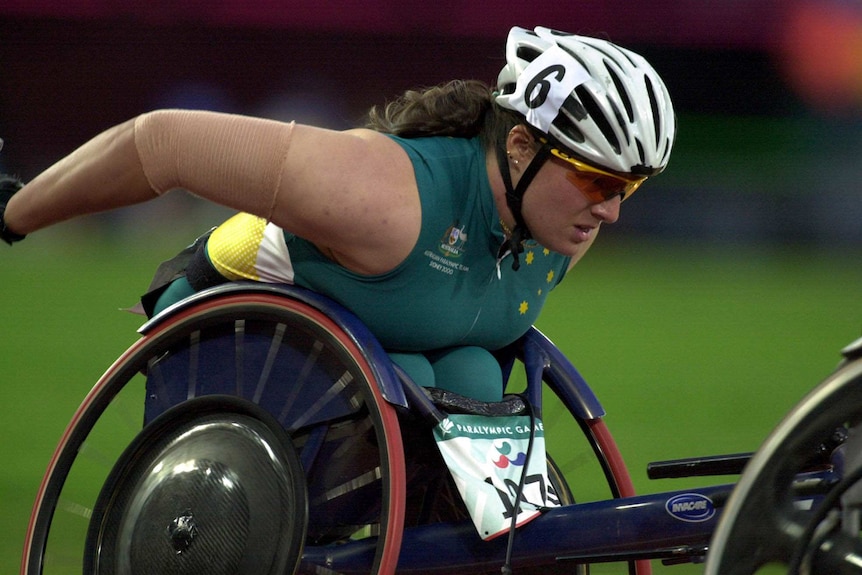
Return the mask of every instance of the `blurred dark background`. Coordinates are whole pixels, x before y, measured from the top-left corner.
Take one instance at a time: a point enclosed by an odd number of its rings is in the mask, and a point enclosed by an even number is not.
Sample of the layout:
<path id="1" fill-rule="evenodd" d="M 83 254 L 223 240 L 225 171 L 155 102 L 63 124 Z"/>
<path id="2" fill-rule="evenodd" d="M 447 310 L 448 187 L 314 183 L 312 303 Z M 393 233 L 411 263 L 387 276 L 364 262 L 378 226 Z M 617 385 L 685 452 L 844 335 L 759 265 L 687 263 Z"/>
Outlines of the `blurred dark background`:
<path id="1" fill-rule="evenodd" d="M 0 135 L 5 141 L 0 167 L 28 179 L 103 129 L 145 111 L 165 107 L 201 108 L 303 121 L 339 129 L 355 125 L 368 107 L 394 97 L 405 89 L 436 84 L 454 78 L 477 78 L 492 84 L 503 62 L 503 48 L 508 27 L 542 25 L 606 38 L 646 55 L 669 84 L 681 125 L 670 168 L 628 203 L 612 234 L 748 243 L 858 246 L 862 236 L 862 203 L 858 189 L 862 172 L 862 5 L 856 0 L 663 0 L 648 2 L 597 0 L 515 3 L 508 0 L 313 2 L 262 0 L 147 0 L 1 0 L 0 5 Z M 207 220 L 214 216 L 192 198 L 176 197 L 144 209 L 151 225 Z M 129 214 L 98 217 L 97 233 L 120 235 Z"/>
<path id="2" fill-rule="evenodd" d="M 838 350 L 860 335 L 862 226 L 862 8 L 861 0 L 424 0 L 303 1 L 233 0 L 0 0 L 0 169 L 31 178 L 105 128 L 149 110 L 166 107 L 206 108 L 344 128 L 357 124 L 366 110 L 409 89 L 463 77 L 495 82 L 509 27 L 542 25 L 607 38 L 644 54 L 667 80 L 681 124 L 670 168 L 625 203 L 620 222 L 605 229 L 577 281 L 566 281 L 552 298 L 540 324 L 589 380 L 608 411 L 608 421 L 642 492 L 666 488 L 646 480 L 646 462 L 753 450 L 784 413 L 839 361 Z M 136 208 L 56 226 L 5 252 L 0 262 L 4 306 L 0 307 L 0 394 L 5 411 L 0 421 L 4 466 L 0 473 L 0 572 L 16 572 L 33 495 L 58 438 L 89 386 L 133 339 L 141 318 L 115 310 L 135 303 L 156 265 L 227 214 L 182 192 Z M 656 566 L 656 573 L 701 573 L 702 567 Z"/>

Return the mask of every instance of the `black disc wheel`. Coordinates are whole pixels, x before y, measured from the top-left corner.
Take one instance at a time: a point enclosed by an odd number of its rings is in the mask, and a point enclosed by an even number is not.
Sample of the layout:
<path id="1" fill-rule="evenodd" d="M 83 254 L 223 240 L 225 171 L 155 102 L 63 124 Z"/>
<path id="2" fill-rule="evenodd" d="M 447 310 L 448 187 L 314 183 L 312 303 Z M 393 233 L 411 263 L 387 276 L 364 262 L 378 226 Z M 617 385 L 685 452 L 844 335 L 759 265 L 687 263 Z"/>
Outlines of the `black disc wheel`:
<path id="1" fill-rule="evenodd" d="M 280 463 L 270 460 L 258 466 L 264 444 L 279 445 L 274 434 L 259 426 L 260 419 L 229 411 L 238 421 L 198 420 L 188 402 L 209 396 L 234 397 L 267 413 L 288 437 L 300 460 L 307 488 L 307 511 L 301 557 L 268 556 L 276 564 L 297 565 L 295 573 L 394 573 L 401 542 L 405 499 L 404 455 L 397 413 L 381 392 L 375 366 L 354 335 L 316 306 L 278 290 L 232 286 L 197 295 L 142 328 L 143 336 L 115 362 L 93 388 L 74 415 L 58 445 L 39 489 L 25 540 L 22 575 L 80 572 L 95 561 L 101 573 L 158 572 L 145 567 L 161 560 L 138 543 L 147 537 L 134 523 L 167 513 L 174 531 L 167 540 L 180 552 L 174 563 L 191 560 L 196 548 L 216 547 L 230 561 L 242 543 L 228 538 L 269 537 L 269 528 L 249 515 L 260 511 L 260 501 L 248 489 L 254 481 L 266 482 L 268 490 L 282 493 L 275 476 Z M 222 515 L 218 528 L 224 532 L 222 539 L 203 536 L 204 516 L 218 510 Z M 171 465 L 180 470 L 187 451 L 197 463 L 186 473 L 167 476 L 155 469 Z M 234 508 L 223 500 L 227 484 L 237 479 L 247 484 L 229 493 L 246 498 Z M 228 443 L 231 455 L 207 451 L 212 437 Z M 145 571 L 107 569 L 107 565 L 122 566 L 127 559 Z M 182 503 L 168 504 L 174 490 L 189 502 L 190 514 Z M 278 549 L 296 549 L 292 536 L 275 542 Z M 256 448 L 245 449 L 256 433 L 267 438 Z M 166 434 L 150 434 L 149 426 L 167 424 Z M 249 466 L 262 468 L 260 479 L 245 475 Z M 248 507 L 248 524 L 234 516 Z M 159 525 L 153 528 L 164 541 L 165 533 Z M 205 477 L 219 478 L 220 483 L 206 483 Z M 297 501 L 289 513 L 300 513 Z M 346 548 L 363 550 L 345 555 Z"/>
<path id="2" fill-rule="evenodd" d="M 84 556 L 84 572 L 90 574 L 182 574 L 186 573 L 229 574 L 278 574 L 295 572 L 301 554 L 307 520 L 307 505 L 304 473 L 291 440 L 270 415 L 253 404 L 230 396 L 209 396 L 186 401 L 157 418 L 138 435 L 111 471 L 93 510 Z"/>

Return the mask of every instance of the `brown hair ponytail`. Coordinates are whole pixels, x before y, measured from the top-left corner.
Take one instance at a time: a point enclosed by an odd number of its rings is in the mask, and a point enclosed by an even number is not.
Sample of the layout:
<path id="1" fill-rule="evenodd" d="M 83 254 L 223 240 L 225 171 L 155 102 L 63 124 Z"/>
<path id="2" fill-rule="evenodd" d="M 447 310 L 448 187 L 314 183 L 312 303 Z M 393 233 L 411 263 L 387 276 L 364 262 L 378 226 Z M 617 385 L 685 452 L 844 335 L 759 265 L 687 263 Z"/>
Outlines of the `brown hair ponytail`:
<path id="1" fill-rule="evenodd" d="M 475 80 L 455 80 L 444 84 L 423 90 L 409 90 L 395 100 L 383 106 L 375 106 L 369 110 L 365 127 L 385 133 L 407 138 L 431 136 L 445 136 L 471 138 L 482 134 L 486 148 L 494 145 L 500 130 L 506 133 L 512 126 L 524 120 L 517 115 L 494 104 L 492 89 L 482 82 Z"/>

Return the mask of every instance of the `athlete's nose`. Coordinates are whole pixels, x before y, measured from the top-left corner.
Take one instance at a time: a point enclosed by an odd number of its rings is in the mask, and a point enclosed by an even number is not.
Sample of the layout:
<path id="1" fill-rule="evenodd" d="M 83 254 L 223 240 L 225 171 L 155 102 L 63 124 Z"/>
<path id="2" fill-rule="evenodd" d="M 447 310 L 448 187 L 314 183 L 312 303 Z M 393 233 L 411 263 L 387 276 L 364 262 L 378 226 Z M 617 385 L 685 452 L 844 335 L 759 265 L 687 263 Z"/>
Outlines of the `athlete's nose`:
<path id="1" fill-rule="evenodd" d="M 621 202 L 621 196 L 617 195 L 609 199 L 592 205 L 591 210 L 594 216 L 601 220 L 602 222 L 611 224 L 617 221 L 619 217 Z"/>

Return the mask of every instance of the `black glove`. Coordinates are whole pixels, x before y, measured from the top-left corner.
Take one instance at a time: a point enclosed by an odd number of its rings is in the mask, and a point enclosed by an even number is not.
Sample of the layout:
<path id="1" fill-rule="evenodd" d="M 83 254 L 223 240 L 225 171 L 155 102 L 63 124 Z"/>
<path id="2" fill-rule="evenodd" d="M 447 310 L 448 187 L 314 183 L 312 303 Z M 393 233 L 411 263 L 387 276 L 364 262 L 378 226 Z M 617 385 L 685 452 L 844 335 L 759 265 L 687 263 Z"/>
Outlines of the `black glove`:
<path id="1" fill-rule="evenodd" d="M 14 194 L 22 188 L 24 184 L 20 179 L 10 175 L 0 174 L 0 238 L 10 245 L 25 238 L 25 235 L 17 234 L 7 228 L 4 218 L 5 209 L 8 202 Z"/>

